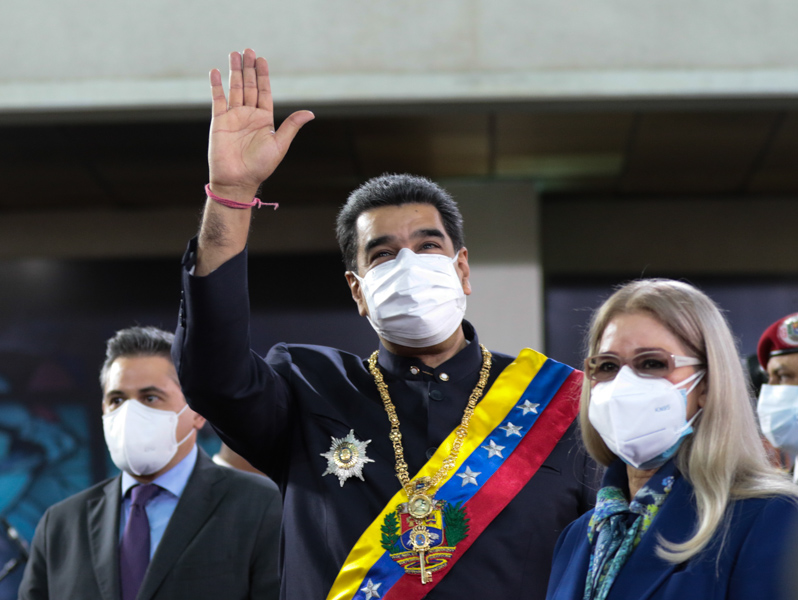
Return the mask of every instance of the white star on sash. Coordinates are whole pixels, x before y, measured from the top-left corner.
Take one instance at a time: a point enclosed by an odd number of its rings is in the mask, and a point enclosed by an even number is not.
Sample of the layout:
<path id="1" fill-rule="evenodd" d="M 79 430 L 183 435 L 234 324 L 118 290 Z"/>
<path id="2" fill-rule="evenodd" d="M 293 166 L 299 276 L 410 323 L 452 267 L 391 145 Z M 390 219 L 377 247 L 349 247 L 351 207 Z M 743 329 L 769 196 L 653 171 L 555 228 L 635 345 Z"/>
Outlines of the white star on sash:
<path id="1" fill-rule="evenodd" d="M 366 587 L 359 589 L 364 592 L 366 600 L 370 600 L 373 598 L 379 598 L 381 597 L 377 590 L 381 585 L 381 583 L 374 584 L 370 578 L 366 586 Z"/>
<path id="2" fill-rule="evenodd" d="M 517 407 L 523 410 L 523 414 L 525 415 L 529 412 L 533 412 L 534 414 L 538 414 L 537 408 L 541 405 L 538 403 L 531 403 L 528 399 L 523 404 Z"/>
<path id="3" fill-rule="evenodd" d="M 501 452 L 505 447 L 498 445 L 491 439 L 489 441 L 489 445 L 484 445 L 480 447 L 488 451 L 488 458 L 491 458 L 495 456 L 499 457 L 504 458 Z"/>
<path id="4" fill-rule="evenodd" d="M 469 469 L 471 468 L 467 466 L 464 473 L 458 473 L 457 476 L 461 477 L 463 481 L 461 487 L 467 484 L 471 484 L 478 485 L 476 478 L 482 472 L 474 472 Z"/>
<path id="5" fill-rule="evenodd" d="M 512 435 L 516 435 L 522 437 L 520 433 L 522 427 L 513 425 L 511 422 L 508 422 L 506 426 L 499 428 L 506 432 L 506 436 L 508 437 Z"/>

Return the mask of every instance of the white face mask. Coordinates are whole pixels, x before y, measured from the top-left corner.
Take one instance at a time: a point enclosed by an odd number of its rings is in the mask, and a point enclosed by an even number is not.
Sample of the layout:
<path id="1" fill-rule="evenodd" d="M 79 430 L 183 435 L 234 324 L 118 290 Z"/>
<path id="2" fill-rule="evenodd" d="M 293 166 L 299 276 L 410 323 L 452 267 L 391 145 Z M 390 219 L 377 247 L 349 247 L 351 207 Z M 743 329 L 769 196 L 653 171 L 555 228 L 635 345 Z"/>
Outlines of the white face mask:
<path id="1" fill-rule="evenodd" d="M 762 431 L 765 436 L 772 445 L 793 455 L 798 454 L 798 386 L 792 385 L 766 385 L 761 386 L 757 408 L 757 412 Z"/>
<path id="2" fill-rule="evenodd" d="M 160 410 L 148 407 L 136 400 L 123 401 L 121 406 L 103 416 L 104 437 L 113 462 L 119 469 L 134 475 L 149 475 L 157 472 L 167 465 L 177 452 L 178 447 L 186 441 L 194 431 L 193 428 L 183 440 L 177 443 L 176 434 L 179 416 L 188 408 L 187 404 L 179 413 L 166 410 Z"/>
<path id="3" fill-rule="evenodd" d="M 361 284 L 362 292 L 368 307 L 370 323 L 381 338 L 393 343 L 414 348 L 422 348 L 436 345 L 448 339 L 459 327 L 465 313 L 466 299 L 460 279 L 454 266 L 459 253 L 453 259 L 440 254 L 417 254 L 404 247 L 394 259 L 374 267 L 362 278 L 355 276 Z"/>
<path id="4" fill-rule="evenodd" d="M 591 392 L 588 416 L 591 423 L 611 451 L 625 462 L 636 468 L 647 469 L 658 468 L 674 455 L 684 437 L 692 432 L 692 423 L 701 411 L 697 412 L 689 422 L 686 418 L 687 396 L 701 380 L 705 372 L 698 371 L 676 385 L 663 378 L 646 378 L 638 376 L 629 366 L 623 366 L 613 380 L 596 384 Z M 688 390 L 682 388 L 693 381 Z"/>

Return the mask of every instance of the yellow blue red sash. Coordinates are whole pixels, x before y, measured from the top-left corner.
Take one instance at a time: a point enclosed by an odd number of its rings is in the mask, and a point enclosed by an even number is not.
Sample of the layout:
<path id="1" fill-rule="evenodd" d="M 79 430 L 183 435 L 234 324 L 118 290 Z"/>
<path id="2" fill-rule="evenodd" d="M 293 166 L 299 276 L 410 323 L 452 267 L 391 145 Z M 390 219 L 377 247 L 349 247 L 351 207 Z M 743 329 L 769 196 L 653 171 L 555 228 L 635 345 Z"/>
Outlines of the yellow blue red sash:
<path id="1" fill-rule="evenodd" d="M 413 600 L 423 598 L 445 575 L 482 532 L 532 477 L 576 417 L 582 373 L 526 348 L 499 376 L 477 406 L 454 468 L 435 494 L 435 500 L 444 500 L 448 505 L 466 509 L 468 535 L 458 543 L 442 570 L 436 573 L 431 583 L 421 584 L 420 577 L 406 574 L 404 568 L 380 545 L 386 519 L 393 519 L 396 507 L 408 499 L 403 489 L 390 500 L 352 548 L 328 595 L 326 600 L 363 600 L 374 598 L 385 600 Z M 453 431 L 414 478 L 433 475 L 449 453 L 455 436 Z"/>

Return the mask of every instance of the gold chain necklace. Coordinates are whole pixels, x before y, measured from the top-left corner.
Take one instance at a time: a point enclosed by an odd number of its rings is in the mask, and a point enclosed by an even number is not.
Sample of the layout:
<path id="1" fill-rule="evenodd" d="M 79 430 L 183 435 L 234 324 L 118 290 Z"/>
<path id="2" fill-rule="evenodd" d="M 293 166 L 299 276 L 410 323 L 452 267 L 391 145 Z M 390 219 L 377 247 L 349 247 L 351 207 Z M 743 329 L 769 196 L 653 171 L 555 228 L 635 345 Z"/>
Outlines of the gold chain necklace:
<path id="1" fill-rule="evenodd" d="M 400 424 L 386 384 L 377 364 L 379 350 L 373 352 L 368 361 L 368 366 L 376 384 L 391 425 L 390 439 L 394 447 L 397 476 L 408 497 L 408 511 L 415 519 L 423 519 L 435 509 L 434 490 L 440 482 L 456 464 L 457 458 L 468 429 L 476 404 L 481 397 L 487 382 L 492 363 L 492 353 L 481 344 L 482 364 L 477 385 L 472 392 L 460 423 L 455 431 L 455 438 L 450 452 L 436 473 L 431 477 L 422 477 L 411 481 L 408 472 L 408 466 L 404 458 L 401 432 L 399 428 Z"/>

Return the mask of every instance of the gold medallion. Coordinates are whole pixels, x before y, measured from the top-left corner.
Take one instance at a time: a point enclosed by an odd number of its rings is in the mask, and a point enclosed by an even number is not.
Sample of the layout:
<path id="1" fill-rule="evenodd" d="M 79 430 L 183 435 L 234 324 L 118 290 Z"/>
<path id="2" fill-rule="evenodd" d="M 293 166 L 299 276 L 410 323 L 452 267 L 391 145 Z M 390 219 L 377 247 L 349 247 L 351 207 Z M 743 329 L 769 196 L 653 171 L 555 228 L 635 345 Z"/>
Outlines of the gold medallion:
<path id="1" fill-rule="evenodd" d="M 460 504 L 446 507 L 447 502 L 435 500 L 435 489 L 454 467 L 461 447 L 467 434 L 471 418 L 487 383 L 492 363 L 492 354 L 480 344 L 483 359 L 478 381 L 470 396 L 460 424 L 455 430 L 455 437 L 448 455 L 438 470 L 431 476 L 421 477 L 411 481 L 405 459 L 398 417 L 386 384 L 377 364 L 379 351 L 375 351 L 368 360 L 368 367 L 375 381 L 391 426 L 389 437 L 394 449 L 397 476 L 408 498 L 408 502 L 398 506 L 396 511 L 386 515 L 382 528 L 382 546 L 396 562 L 403 566 L 406 573 L 419 573 L 422 585 L 432 582 L 432 572 L 443 569 L 455 549 L 456 544 L 467 536 L 468 528 L 465 510 Z M 442 516 L 443 511 L 448 511 L 447 519 L 452 525 L 444 528 Z M 447 382 L 449 376 L 441 372 L 440 379 Z M 451 546 L 443 545 L 445 535 L 450 540 Z M 404 533 L 410 530 L 407 542 L 403 542 Z M 436 528 L 430 528 L 430 524 L 437 524 Z M 449 535 L 444 534 L 446 529 L 450 529 Z"/>
<path id="2" fill-rule="evenodd" d="M 408 506 L 408 511 L 411 516 L 416 519 L 422 519 L 427 516 L 432 512 L 434 505 L 433 498 L 425 494 L 416 494 L 409 499 Z"/>

